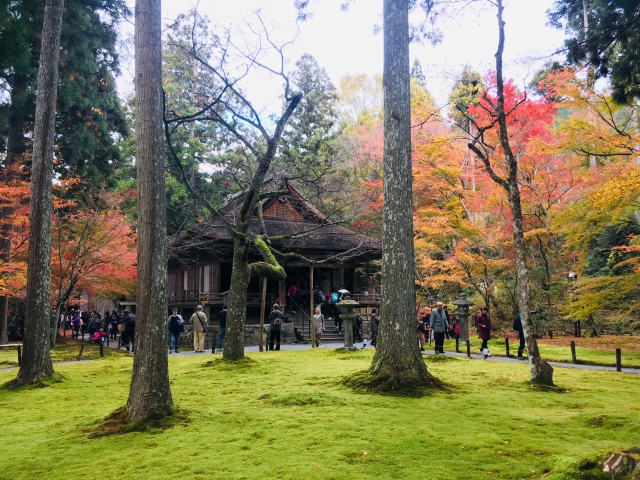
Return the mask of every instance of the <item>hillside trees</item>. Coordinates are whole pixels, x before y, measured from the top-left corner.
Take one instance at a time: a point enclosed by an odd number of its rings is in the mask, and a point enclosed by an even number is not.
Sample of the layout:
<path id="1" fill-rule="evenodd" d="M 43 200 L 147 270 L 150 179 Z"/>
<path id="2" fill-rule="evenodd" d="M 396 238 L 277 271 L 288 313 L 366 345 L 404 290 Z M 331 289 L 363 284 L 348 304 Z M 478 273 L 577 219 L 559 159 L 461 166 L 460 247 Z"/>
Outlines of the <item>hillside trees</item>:
<path id="1" fill-rule="evenodd" d="M 617 103 L 623 104 L 640 97 L 640 61 L 637 54 L 640 44 L 640 31 L 638 27 L 640 20 L 640 5 L 637 1 L 617 0 L 556 0 L 554 7 L 547 12 L 551 24 L 559 28 L 564 27 L 570 38 L 565 41 L 568 62 L 574 64 L 588 64 L 595 69 L 596 76 L 609 78 L 613 87 L 612 96 Z"/>
<path id="2" fill-rule="evenodd" d="M 128 14 L 127 6 L 119 0 L 68 0 L 65 5 L 60 43 L 58 102 L 59 114 L 56 118 L 56 151 L 58 160 L 53 168 L 61 179 L 81 176 L 82 180 L 75 189 L 93 189 L 105 184 L 114 185 L 110 175 L 120 160 L 115 140 L 127 134 L 123 113 L 116 93 L 114 76 L 118 68 L 118 58 L 115 52 L 116 24 L 119 18 Z M 36 98 L 36 84 L 43 16 L 42 3 L 32 0 L 22 0 L 13 2 L 3 2 L 0 8 L 4 14 L 0 18 L 0 84 L 10 93 L 0 100 L 0 151 L 5 153 L 3 166 L 7 168 L 17 162 L 29 166 L 32 144 Z M 9 252 L 12 246 L 3 239 L 11 238 L 10 226 L 4 221 L 4 232 L 0 237 L 0 251 Z M 0 326 L 6 323 L 6 297 L 0 296 Z M 9 207 L 0 210 L 0 217 L 11 217 L 13 213 Z"/>
<path id="3" fill-rule="evenodd" d="M 38 90 L 34 128 L 31 188 L 29 246 L 25 331 L 23 343 L 24 351 L 17 381 L 22 385 L 34 384 L 50 377 L 54 374 L 49 347 L 49 331 L 51 272 L 50 266 L 51 250 L 51 217 L 54 143 L 59 51 L 64 0 L 52 0 L 46 4 L 42 34 L 41 55 L 38 76 Z"/>
<path id="4" fill-rule="evenodd" d="M 553 368 L 541 358 L 529 321 L 530 309 L 529 272 L 527 260 L 519 179 L 518 157 L 512 146 L 508 121 L 514 122 L 514 115 L 522 105 L 526 104 L 526 98 L 508 98 L 505 92 L 502 59 L 505 41 L 505 37 L 502 0 L 496 0 L 499 36 L 498 49 L 496 54 L 495 95 L 492 99 L 486 92 L 482 97 L 483 103 L 468 117 L 474 125 L 474 134 L 468 146 L 483 163 L 488 174 L 494 182 L 507 191 L 513 222 L 514 251 L 516 262 L 518 293 L 518 302 L 529 359 L 531 377 L 532 383 L 553 385 Z M 496 163 L 502 163 L 506 178 L 498 174 L 494 167 Z M 485 114 L 478 120 L 473 119 L 473 113 Z M 493 141 L 487 137 L 493 132 Z M 499 153 L 497 159 L 493 152 Z"/>
<path id="5" fill-rule="evenodd" d="M 74 292 L 85 290 L 98 298 L 113 299 L 123 295 L 133 296 L 135 292 L 136 268 L 136 237 L 131 225 L 120 211 L 126 192 L 111 192 L 104 191 L 85 200 L 85 205 L 79 208 L 75 203 L 61 200 L 54 202 L 55 212 L 53 218 L 52 278 L 51 346 L 55 345 L 57 326 L 61 310 L 67 303 Z"/>

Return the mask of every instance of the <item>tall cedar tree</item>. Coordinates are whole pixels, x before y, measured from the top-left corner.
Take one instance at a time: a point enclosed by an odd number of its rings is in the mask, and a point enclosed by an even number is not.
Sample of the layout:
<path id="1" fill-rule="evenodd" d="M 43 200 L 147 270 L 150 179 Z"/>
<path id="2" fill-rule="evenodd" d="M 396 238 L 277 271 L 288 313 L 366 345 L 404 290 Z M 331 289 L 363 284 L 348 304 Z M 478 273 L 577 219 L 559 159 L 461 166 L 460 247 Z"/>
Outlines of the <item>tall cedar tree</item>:
<path id="1" fill-rule="evenodd" d="M 616 102 L 623 104 L 640 97 L 640 57 L 637 53 L 640 49 L 640 2 L 634 0 L 556 0 L 553 8 L 547 11 L 551 24 L 559 28 L 565 25 L 566 32 L 572 36 L 565 41 L 568 62 L 574 64 L 588 63 L 595 68 L 595 73 L 601 77 L 609 77 L 613 90 L 613 97 Z"/>
<path id="2" fill-rule="evenodd" d="M 24 351 L 17 381 L 22 385 L 33 384 L 52 376 L 54 371 L 49 348 L 49 331 L 51 275 L 51 231 L 53 156 L 58 75 L 58 69 L 64 0 L 48 0 L 46 4 L 42 36 L 33 145 L 33 152 L 30 212 L 30 227 L 25 330 L 23 345 Z"/>
<path id="3" fill-rule="evenodd" d="M 384 35 L 384 193 L 383 226 L 382 293 L 381 318 L 378 344 L 369 373 L 383 378 L 389 378 L 394 384 L 427 384 L 431 376 L 421 356 L 416 338 L 414 260 L 413 204 L 412 191 L 410 68 L 409 51 L 409 0 L 384 0 Z"/>
<path id="4" fill-rule="evenodd" d="M 161 0 L 137 0 L 135 8 L 135 46 L 137 173 L 138 194 L 137 205 L 138 227 L 138 262 L 137 319 L 134 362 L 129 396 L 126 409 L 132 423 L 143 420 L 152 415 L 171 415 L 173 403 L 169 380 L 168 367 L 166 315 L 168 308 L 166 292 L 167 281 L 165 162 L 163 131 L 162 52 Z"/>

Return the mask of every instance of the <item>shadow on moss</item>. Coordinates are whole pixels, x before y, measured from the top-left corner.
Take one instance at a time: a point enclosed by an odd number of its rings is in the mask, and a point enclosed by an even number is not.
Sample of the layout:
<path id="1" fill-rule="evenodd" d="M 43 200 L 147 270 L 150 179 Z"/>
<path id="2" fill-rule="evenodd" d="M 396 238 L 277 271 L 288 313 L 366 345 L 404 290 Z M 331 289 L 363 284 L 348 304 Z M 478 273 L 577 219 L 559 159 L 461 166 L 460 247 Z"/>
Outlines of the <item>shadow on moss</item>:
<path id="1" fill-rule="evenodd" d="M 260 363 L 250 358 L 246 357 L 239 360 L 229 360 L 222 358 L 218 358 L 208 361 L 204 362 L 202 365 L 203 368 L 215 368 L 221 370 L 242 370 L 251 368 L 258 365 Z"/>
<path id="2" fill-rule="evenodd" d="M 569 391 L 568 389 L 555 385 L 551 385 L 537 384 L 529 381 L 525 383 L 533 389 L 541 392 L 552 393 L 568 393 Z"/>
<path id="3" fill-rule="evenodd" d="M 56 373 L 51 377 L 47 379 L 41 380 L 33 384 L 29 385 L 23 386 L 19 384 L 17 378 L 9 381 L 0 386 L 0 390 L 11 391 L 16 392 L 16 391 L 36 389 L 37 388 L 46 388 L 51 387 L 57 384 L 63 383 L 65 377 L 61 375 Z"/>
<path id="4" fill-rule="evenodd" d="M 451 388 L 448 384 L 434 377 L 432 377 L 425 381 L 421 381 L 393 375 L 384 374 L 374 375 L 366 371 L 361 371 L 341 379 L 338 383 L 351 389 L 359 393 L 378 394 L 405 397 L 418 398 L 430 395 L 436 392 L 450 392 Z"/>
<path id="5" fill-rule="evenodd" d="M 457 362 L 461 361 L 460 359 L 455 357 L 437 354 L 433 354 L 435 355 L 424 355 L 423 357 L 426 363 L 442 363 Z"/>
<path id="6" fill-rule="evenodd" d="M 331 407 L 341 405 L 345 405 L 345 402 L 337 397 L 318 391 L 313 391 L 309 392 L 294 392 L 286 394 L 273 394 L 267 393 L 257 398 L 259 400 L 272 405 L 281 406 L 324 406 Z"/>
<path id="7" fill-rule="evenodd" d="M 107 436 L 122 435 L 134 432 L 139 432 L 153 434 L 157 434 L 181 424 L 185 425 L 189 423 L 189 419 L 186 411 L 175 407 L 168 411 L 156 411 L 151 413 L 146 419 L 133 423 L 130 422 L 130 416 L 125 407 L 121 407 L 106 417 L 97 425 L 84 430 L 84 432 L 88 438 L 99 438 Z"/>

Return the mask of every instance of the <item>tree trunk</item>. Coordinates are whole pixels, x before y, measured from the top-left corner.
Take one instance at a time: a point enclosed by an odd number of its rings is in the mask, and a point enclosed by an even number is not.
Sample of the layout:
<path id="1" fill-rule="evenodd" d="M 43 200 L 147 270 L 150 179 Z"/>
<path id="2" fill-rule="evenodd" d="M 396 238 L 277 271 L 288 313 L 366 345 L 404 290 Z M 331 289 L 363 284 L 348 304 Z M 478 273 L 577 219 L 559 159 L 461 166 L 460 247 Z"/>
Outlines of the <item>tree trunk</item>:
<path id="1" fill-rule="evenodd" d="M 415 307 L 414 254 L 411 145 L 409 35 L 409 0 L 384 0 L 384 176 L 383 239 L 381 317 L 377 349 L 370 370 L 371 374 L 393 378 L 395 383 L 426 383 L 431 377 L 419 351 L 416 328 Z"/>
<path id="2" fill-rule="evenodd" d="M 165 162 L 163 132 L 162 55 L 161 46 L 161 0 L 136 0 L 135 15 L 135 53 L 136 91 L 137 183 L 138 248 L 137 265 L 138 272 L 136 333 L 134 363 L 127 409 L 131 422 L 137 422 L 158 414 L 163 415 L 171 413 L 173 404 L 168 371 L 167 288 Z"/>
<path id="3" fill-rule="evenodd" d="M 30 225 L 25 326 L 22 361 L 18 376 L 18 382 L 22 385 L 33 384 L 50 377 L 54 374 L 49 345 L 49 323 L 51 312 L 50 290 L 51 286 L 51 235 L 53 156 L 60 42 L 64 0 L 48 0 L 45 5 L 45 10 L 39 64 L 35 120 L 34 124 L 30 214 Z"/>
<path id="4" fill-rule="evenodd" d="M 248 257 L 249 247 L 247 241 L 243 239 L 236 239 L 234 246 L 234 253 L 232 265 L 232 275 L 229 296 L 226 338 L 223 353 L 223 358 L 227 360 L 239 360 L 244 358 L 244 326 L 246 321 L 247 299 L 247 290 L 250 279 L 248 261 Z"/>
<path id="5" fill-rule="evenodd" d="M 5 263 L 9 263 L 11 260 L 11 253 L 12 243 L 11 238 L 12 226 L 8 225 L 2 225 L 0 233 L 0 260 Z M 8 344 L 8 296 L 0 296 L 0 344 Z M 0 218 L 2 218 L 11 215 L 10 208 L 6 208 L 0 211 Z"/>
<path id="6" fill-rule="evenodd" d="M 553 385 L 553 368 L 541 358 L 537 343 L 529 323 L 530 302 L 528 272 L 520 194 L 517 177 L 518 169 L 518 164 L 509 143 L 504 102 L 504 91 L 502 67 L 502 59 L 505 38 L 502 0 L 498 0 L 499 44 L 496 57 L 497 97 L 497 107 L 496 111 L 498 118 L 500 142 L 504 152 L 508 168 L 508 189 L 510 205 L 512 209 L 515 253 L 517 273 L 518 303 L 528 355 L 532 382 L 538 384 Z"/>

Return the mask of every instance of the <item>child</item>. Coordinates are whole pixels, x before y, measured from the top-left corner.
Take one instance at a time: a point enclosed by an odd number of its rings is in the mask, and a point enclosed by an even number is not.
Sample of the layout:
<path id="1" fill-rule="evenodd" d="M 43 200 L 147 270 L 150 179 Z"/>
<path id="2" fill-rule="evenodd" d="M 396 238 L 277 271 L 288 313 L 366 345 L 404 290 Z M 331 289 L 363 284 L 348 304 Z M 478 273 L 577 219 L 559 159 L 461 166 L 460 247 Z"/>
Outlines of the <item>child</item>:
<path id="1" fill-rule="evenodd" d="M 90 339 L 91 342 L 98 344 L 103 344 L 107 336 L 107 334 L 102 327 L 99 330 L 95 332 L 93 336 Z"/>

